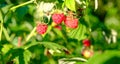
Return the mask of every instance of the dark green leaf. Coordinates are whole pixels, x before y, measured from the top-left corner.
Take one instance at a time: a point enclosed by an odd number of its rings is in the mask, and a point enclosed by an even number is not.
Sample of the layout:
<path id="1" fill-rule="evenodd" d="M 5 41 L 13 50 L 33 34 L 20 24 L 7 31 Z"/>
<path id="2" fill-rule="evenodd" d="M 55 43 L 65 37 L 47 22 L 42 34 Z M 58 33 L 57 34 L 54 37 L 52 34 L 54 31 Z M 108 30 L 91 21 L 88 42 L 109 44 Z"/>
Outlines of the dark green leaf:
<path id="1" fill-rule="evenodd" d="M 28 8 L 29 7 L 26 6 L 18 8 L 15 12 L 16 12 L 16 16 L 18 20 L 24 19 L 22 18 L 26 15 L 24 14 L 27 14 L 28 10 Z"/>

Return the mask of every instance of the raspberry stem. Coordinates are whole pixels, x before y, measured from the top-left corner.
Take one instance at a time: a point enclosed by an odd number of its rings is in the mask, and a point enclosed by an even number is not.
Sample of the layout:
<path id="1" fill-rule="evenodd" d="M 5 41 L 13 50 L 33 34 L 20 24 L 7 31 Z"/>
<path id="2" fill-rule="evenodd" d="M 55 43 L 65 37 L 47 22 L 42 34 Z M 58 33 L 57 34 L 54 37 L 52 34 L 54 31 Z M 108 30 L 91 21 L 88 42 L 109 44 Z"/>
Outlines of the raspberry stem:
<path id="1" fill-rule="evenodd" d="M 30 40 L 29 39 L 33 36 L 36 29 L 36 27 L 33 28 L 33 29 L 26 39 L 26 42 Z"/>
<path id="2" fill-rule="evenodd" d="M 0 34 L 0 42 L 2 38 L 2 34 L 3 26 L 3 20 L 2 11 L 0 9 L 0 17 L 1 15 L 0 22 L 1 20 L 0 27 L 1 27 Z"/>
<path id="3" fill-rule="evenodd" d="M 31 3 L 35 1 L 33 0 L 31 0 L 22 4 L 20 4 L 11 8 L 9 9 L 13 11 L 15 10 L 15 9 L 20 7 Z"/>

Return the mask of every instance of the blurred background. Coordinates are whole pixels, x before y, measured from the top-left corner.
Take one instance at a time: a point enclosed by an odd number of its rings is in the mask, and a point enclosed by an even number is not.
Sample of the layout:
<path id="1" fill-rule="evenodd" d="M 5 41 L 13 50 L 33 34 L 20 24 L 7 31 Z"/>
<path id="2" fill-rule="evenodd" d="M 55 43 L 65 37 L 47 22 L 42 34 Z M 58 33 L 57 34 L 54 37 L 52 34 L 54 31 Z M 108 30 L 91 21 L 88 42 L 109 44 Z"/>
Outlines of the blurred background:
<path id="1" fill-rule="evenodd" d="M 120 64 L 120 12 L 120 5 L 119 7 L 120 0 L 69 0 L 71 1 L 65 0 L 0 0 L 0 64 Z M 62 10 L 66 15 L 68 10 L 73 10 L 72 8 L 66 5 L 71 5 L 71 3 L 76 3 L 75 7 L 76 9 L 75 15 L 79 20 L 79 27 L 76 29 L 67 29 L 63 23 L 60 25 L 63 29 L 59 30 L 57 28 L 51 27 L 52 23 L 52 21 L 51 17 L 55 9 Z M 44 35 L 37 34 L 35 30 L 36 24 L 42 21 L 48 25 L 48 32 Z M 85 47 L 83 43 L 84 38 L 85 39 L 89 39 L 90 43 L 90 47 Z M 83 52 L 84 50 L 88 52 L 85 53 Z"/>

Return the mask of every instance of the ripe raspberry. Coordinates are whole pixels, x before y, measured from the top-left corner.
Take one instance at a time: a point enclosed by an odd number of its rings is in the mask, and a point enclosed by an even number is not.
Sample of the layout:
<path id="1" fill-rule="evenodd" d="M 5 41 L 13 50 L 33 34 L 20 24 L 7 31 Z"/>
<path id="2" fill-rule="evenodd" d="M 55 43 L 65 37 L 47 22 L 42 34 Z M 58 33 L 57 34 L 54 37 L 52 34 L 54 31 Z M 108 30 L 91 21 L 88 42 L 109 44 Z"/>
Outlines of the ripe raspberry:
<path id="1" fill-rule="evenodd" d="M 48 27 L 47 24 L 41 23 L 37 25 L 36 29 L 39 34 L 44 34 L 47 30 Z"/>
<path id="2" fill-rule="evenodd" d="M 52 16 L 52 20 L 57 24 L 63 23 L 61 22 L 64 21 L 65 17 L 66 16 L 62 13 L 54 13 Z"/>
<path id="3" fill-rule="evenodd" d="M 67 17 L 66 18 L 64 22 L 67 27 L 73 28 L 77 28 L 78 26 L 78 19 L 77 18 L 73 18 L 69 16 Z"/>
<path id="4" fill-rule="evenodd" d="M 89 39 L 85 39 L 82 41 L 84 46 L 89 47 L 91 44 Z"/>

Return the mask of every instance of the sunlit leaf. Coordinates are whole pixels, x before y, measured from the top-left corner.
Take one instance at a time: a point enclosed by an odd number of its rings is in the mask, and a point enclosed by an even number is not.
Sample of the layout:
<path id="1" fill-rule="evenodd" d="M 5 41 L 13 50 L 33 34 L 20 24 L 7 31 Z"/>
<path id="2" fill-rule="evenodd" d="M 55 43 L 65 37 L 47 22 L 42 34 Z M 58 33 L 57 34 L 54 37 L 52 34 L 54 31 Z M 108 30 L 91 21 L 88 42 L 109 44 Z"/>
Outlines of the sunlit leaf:
<path id="1" fill-rule="evenodd" d="M 23 54 L 24 56 L 24 58 L 25 64 L 29 64 L 27 63 L 29 62 L 32 55 L 30 51 L 29 50 L 25 50 Z"/>
<path id="2" fill-rule="evenodd" d="M 71 30 L 68 34 L 69 37 L 75 39 L 79 40 L 79 41 L 87 37 L 86 36 L 85 34 L 86 32 L 86 26 L 81 24 L 78 26 L 78 28 Z"/>
<path id="3" fill-rule="evenodd" d="M 65 4 L 67 8 L 73 11 L 76 11 L 75 2 L 75 0 L 65 0 Z"/>
<path id="4" fill-rule="evenodd" d="M 89 60 L 87 63 L 88 64 L 113 64 L 114 63 L 119 64 L 120 62 L 118 59 L 120 59 L 120 53 L 119 55 L 120 51 L 112 50 L 107 50 L 104 52 L 99 53 L 101 52 L 94 53 L 96 54 L 91 58 Z"/>
<path id="5" fill-rule="evenodd" d="M 3 54 L 6 54 L 13 46 L 9 44 L 5 44 L 5 46 L 4 44 L 2 50 Z"/>

